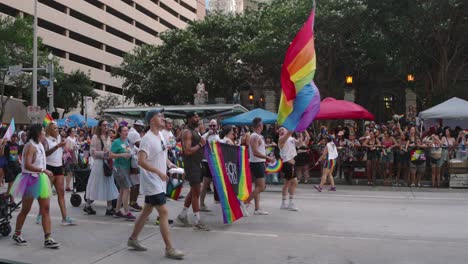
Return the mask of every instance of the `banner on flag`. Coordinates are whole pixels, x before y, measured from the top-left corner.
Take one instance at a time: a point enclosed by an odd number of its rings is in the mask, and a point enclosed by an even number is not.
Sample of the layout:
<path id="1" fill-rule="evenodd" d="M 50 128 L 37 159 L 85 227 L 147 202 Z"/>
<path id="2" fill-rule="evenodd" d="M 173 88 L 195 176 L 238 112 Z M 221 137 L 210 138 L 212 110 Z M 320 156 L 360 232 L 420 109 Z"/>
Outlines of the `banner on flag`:
<path id="1" fill-rule="evenodd" d="M 222 209 L 224 223 L 231 223 L 239 219 L 243 216 L 240 206 L 240 202 L 244 201 L 249 197 L 252 187 L 251 175 L 246 148 L 245 146 L 235 146 L 212 141 L 205 149 L 205 157 L 207 158 L 210 171 L 213 176 L 213 181 L 217 191 Z"/>

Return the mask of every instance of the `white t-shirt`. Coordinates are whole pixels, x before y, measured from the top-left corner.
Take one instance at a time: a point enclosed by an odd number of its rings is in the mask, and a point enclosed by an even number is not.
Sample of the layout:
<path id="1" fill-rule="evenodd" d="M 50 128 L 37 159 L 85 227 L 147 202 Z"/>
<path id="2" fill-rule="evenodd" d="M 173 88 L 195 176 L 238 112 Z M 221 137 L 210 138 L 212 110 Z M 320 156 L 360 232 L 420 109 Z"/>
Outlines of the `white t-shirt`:
<path id="1" fill-rule="evenodd" d="M 284 147 L 280 149 L 280 155 L 283 161 L 286 162 L 287 162 L 293 159 L 297 156 L 296 145 L 296 139 L 292 138 L 294 137 L 289 137 L 286 141 L 283 146 Z"/>
<path id="2" fill-rule="evenodd" d="M 58 167 L 62 166 L 63 164 L 63 148 L 59 147 L 61 148 L 56 149 L 53 153 L 46 157 L 46 164 L 51 166 Z M 50 136 L 46 138 L 48 145 L 49 150 L 53 148 L 61 142 L 61 138 L 59 134 L 57 139 Z"/>
<path id="3" fill-rule="evenodd" d="M 164 173 L 168 172 L 167 171 L 167 150 L 165 146 L 164 137 L 160 131 L 156 136 L 150 129 L 145 135 L 142 139 L 140 143 L 140 147 L 139 152 L 144 151 L 147 155 L 147 161 L 153 166 Z M 146 196 L 154 195 L 166 192 L 166 182 L 161 179 L 156 173 L 150 172 L 140 167 L 140 193 Z"/>
<path id="4" fill-rule="evenodd" d="M 172 148 L 175 147 L 176 143 L 175 137 L 174 136 L 172 132 L 172 131 L 164 129 L 161 132 L 164 138 L 165 143 L 166 141 L 167 146 Z"/>
<path id="5" fill-rule="evenodd" d="M 129 141 L 129 145 L 132 149 L 138 141 L 141 141 L 141 137 L 139 133 L 133 127 L 131 128 L 130 129 L 127 137 Z"/>
<path id="6" fill-rule="evenodd" d="M 260 141 L 260 145 L 258 147 L 259 152 L 263 154 L 264 155 L 266 154 L 265 141 L 263 137 L 255 132 L 250 136 L 250 145 L 248 149 L 249 149 L 249 161 L 252 162 L 256 163 L 260 162 L 264 162 L 266 161 L 265 159 L 256 157 L 253 153 L 253 148 L 251 145 L 255 137 L 259 137 Z"/>
<path id="7" fill-rule="evenodd" d="M 330 142 L 326 145 L 328 152 L 328 160 L 332 160 L 338 158 L 338 153 L 337 148 L 334 143 Z"/>

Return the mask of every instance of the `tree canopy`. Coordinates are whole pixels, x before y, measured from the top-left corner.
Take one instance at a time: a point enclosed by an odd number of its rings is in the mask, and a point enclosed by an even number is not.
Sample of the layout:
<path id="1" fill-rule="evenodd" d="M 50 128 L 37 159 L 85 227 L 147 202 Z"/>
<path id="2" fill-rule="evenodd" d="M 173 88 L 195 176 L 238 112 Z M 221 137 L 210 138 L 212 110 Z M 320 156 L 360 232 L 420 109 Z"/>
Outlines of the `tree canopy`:
<path id="1" fill-rule="evenodd" d="M 351 73 L 358 85 L 382 80 L 406 87 L 406 73 L 413 73 L 416 77 L 414 87 L 418 94 L 432 103 L 440 102 L 455 93 L 456 81 L 467 68 L 468 26 L 467 3 L 462 0 L 346 0 L 317 0 L 315 28 L 315 45 L 318 62 L 316 81 L 323 95 L 338 97 L 343 93 L 344 76 Z M 258 11 L 251 11 L 240 14 L 213 14 L 200 21 L 190 22 L 187 28 L 164 32 L 161 36 L 163 44 L 159 46 L 144 45 L 125 57 L 124 61 L 113 74 L 125 77 L 124 87 L 127 98 L 138 104 L 180 104 L 191 102 L 198 78 L 204 79 L 210 97 L 230 97 L 234 90 L 254 88 L 280 90 L 280 72 L 286 50 L 297 32 L 306 20 L 312 8 L 312 0 L 274 0 L 271 4 L 262 6 Z"/>

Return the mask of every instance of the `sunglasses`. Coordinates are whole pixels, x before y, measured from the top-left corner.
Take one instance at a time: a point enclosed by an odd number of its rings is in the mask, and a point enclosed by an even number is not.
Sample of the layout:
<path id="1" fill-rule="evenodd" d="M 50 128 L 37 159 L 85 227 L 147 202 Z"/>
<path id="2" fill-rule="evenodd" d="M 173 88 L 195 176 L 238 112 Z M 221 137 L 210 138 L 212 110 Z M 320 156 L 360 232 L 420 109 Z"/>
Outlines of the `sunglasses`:
<path id="1" fill-rule="evenodd" d="M 166 150 L 166 146 L 165 146 L 163 141 L 161 140 L 162 151 L 165 151 Z"/>

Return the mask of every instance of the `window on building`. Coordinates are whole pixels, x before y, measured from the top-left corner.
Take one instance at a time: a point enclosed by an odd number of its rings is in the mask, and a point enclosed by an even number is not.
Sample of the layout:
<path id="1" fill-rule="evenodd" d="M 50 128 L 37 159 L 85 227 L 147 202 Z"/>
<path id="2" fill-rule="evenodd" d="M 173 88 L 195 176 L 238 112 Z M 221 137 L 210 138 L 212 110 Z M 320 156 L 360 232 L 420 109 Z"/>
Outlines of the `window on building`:
<path id="1" fill-rule="evenodd" d="M 181 15 L 180 14 L 180 18 L 183 22 L 187 23 L 191 21 L 191 20 Z"/>
<path id="2" fill-rule="evenodd" d="M 92 81 L 92 85 L 94 89 L 101 90 L 103 90 L 103 84 L 98 82 Z"/>
<path id="3" fill-rule="evenodd" d="M 95 40 L 87 37 L 78 33 L 71 31 L 69 31 L 69 37 L 72 39 L 80 42 L 98 49 L 102 49 L 102 43 Z"/>
<path id="4" fill-rule="evenodd" d="M 108 26 L 106 26 L 106 30 L 107 32 L 112 34 L 123 39 L 128 41 L 129 42 L 133 43 L 133 37 L 130 36 L 112 27 Z"/>
<path id="5" fill-rule="evenodd" d="M 101 70 L 102 70 L 102 66 L 103 64 L 87 58 L 74 54 L 70 53 L 69 56 L 69 60 L 85 65 L 91 67 Z"/>
<path id="6" fill-rule="evenodd" d="M 0 4 L 0 13 L 2 13 L 13 17 L 17 17 L 19 14 L 19 10 L 16 9 L 1 3 Z"/>
<path id="7" fill-rule="evenodd" d="M 110 53 L 112 54 L 123 58 L 125 55 L 127 53 L 123 51 L 112 47 L 107 45 L 106 46 L 106 52 Z"/>
<path id="8" fill-rule="evenodd" d="M 180 1 L 180 5 L 183 7 L 196 14 L 197 12 L 197 10 L 191 6 L 187 4 L 183 1 Z"/>
<path id="9" fill-rule="evenodd" d="M 136 22 L 136 27 L 137 27 L 146 32 L 156 37 L 158 37 L 158 32 L 138 22 Z"/>
<path id="10" fill-rule="evenodd" d="M 64 51 L 60 49 L 50 46 L 46 45 L 45 45 L 43 46 L 54 55 L 54 56 L 62 58 L 66 58 L 66 51 Z"/>
<path id="11" fill-rule="evenodd" d="M 159 5 L 159 0 L 150 0 L 157 5 Z"/>
<path id="12" fill-rule="evenodd" d="M 161 18 L 160 17 L 159 21 L 161 24 L 169 28 L 170 29 L 175 29 L 178 27 L 176 27 L 170 23 L 165 20 Z"/>
<path id="13" fill-rule="evenodd" d="M 83 0 L 94 6 L 100 9 L 104 9 L 104 4 L 97 0 Z"/>
<path id="14" fill-rule="evenodd" d="M 62 35 L 66 36 L 66 29 L 53 23 L 49 22 L 39 18 L 38 21 L 38 26 L 45 29 L 56 33 Z"/>
<path id="15" fill-rule="evenodd" d="M 108 6 L 106 8 L 106 12 L 107 12 L 120 19 L 128 23 L 133 25 L 133 19 L 114 9 Z"/>
<path id="16" fill-rule="evenodd" d="M 123 91 L 123 89 L 118 87 L 107 85 L 106 86 L 106 91 L 109 92 L 120 95 L 122 95 Z"/>
<path id="17" fill-rule="evenodd" d="M 76 11 L 72 9 L 70 9 L 70 16 L 71 16 L 82 21 L 98 28 L 101 29 L 103 28 L 103 23 L 100 22 L 88 16 Z"/>
<path id="18" fill-rule="evenodd" d="M 38 0 L 38 2 L 48 6 L 57 10 L 61 12 L 66 13 L 66 6 L 63 5 L 53 0 Z"/>
<path id="19" fill-rule="evenodd" d="M 140 5 L 136 4 L 136 9 L 146 15 L 157 21 L 158 20 L 158 16 L 152 12 L 148 10 Z"/>
<path id="20" fill-rule="evenodd" d="M 138 39 L 135 39 L 135 44 L 139 46 L 145 45 L 146 43 Z"/>
<path id="21" fill-rule="evenodd" d="M 161 2 L 159 4 L 161 8 L 162 8 L 173 15 L 173 16 L 177 17 L 178 15 L 178 13 L 168 6 Z"/>
<path id="22" fill-rule="evenodd" d="M 133 7 L 133 0 L 120 0 L 123 2 Z"/>

